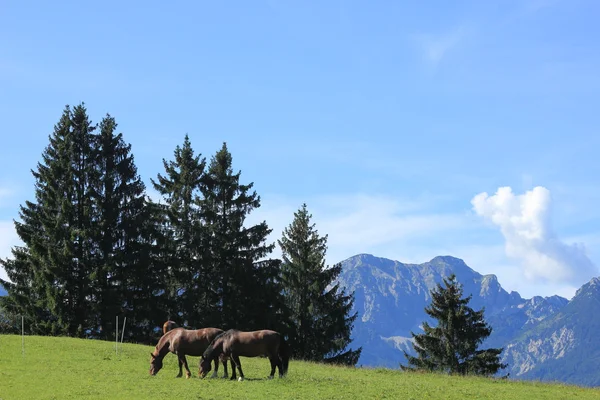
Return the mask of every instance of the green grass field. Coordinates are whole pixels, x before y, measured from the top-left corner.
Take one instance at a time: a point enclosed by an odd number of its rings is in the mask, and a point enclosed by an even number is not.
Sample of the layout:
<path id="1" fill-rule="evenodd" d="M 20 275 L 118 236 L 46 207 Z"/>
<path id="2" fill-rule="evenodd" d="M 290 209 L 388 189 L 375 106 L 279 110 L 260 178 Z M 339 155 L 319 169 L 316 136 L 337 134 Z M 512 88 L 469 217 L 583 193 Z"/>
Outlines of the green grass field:
<path id="1" fill-rule="evenodd" d="M 479 378 L 465 378 L 431 374 L 405 373 L 395 370 L 334 367 L 291 360 L 288 377 L 266 380 L 270 367 L 269 361 L 264 358 L 241 358 L 246 379 L 242 382 L 221 379 L 197 378 L 199 357 L 187 357 L 193 375 L 192 379 L 176 378 L 178 370 L 176 357 L 172 354 L 166 355 L 164 368 L 155 376 L 148 375 L 151 346 L 124 344 L 119 347 L 119 354 L 115 356 L 115 344 L 110 342 L 78 339 L 25 336 L 25 357 L 21 351 L 21 336 L 0 335 L 0 399 L 271 399 L 457 399 L 537 399 L 600 399 L 600 389 L 588 389 L 571 386 Z M 220 366 L 219 377 L 224 372 Z"/>

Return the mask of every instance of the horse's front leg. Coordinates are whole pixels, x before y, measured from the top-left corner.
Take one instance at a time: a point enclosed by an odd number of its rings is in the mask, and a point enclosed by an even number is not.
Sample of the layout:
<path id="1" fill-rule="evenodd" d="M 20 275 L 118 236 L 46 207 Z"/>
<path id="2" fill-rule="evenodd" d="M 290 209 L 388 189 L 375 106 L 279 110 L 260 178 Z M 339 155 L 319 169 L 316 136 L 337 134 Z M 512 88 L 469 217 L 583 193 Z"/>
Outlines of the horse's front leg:
<path id="1" fill-rule="evenodd" d="M 191 372 L 189 369 L 188 365 L 187 360 L 184 354 L 178 354 L 178 355 L 180 359 L 180 363 L 182 363 L 186 370 L 186 379 L 189 379 L 191 376 Z"/>
<path id="2" fill-rule="evenodd" d="M 211 374 L 211 378 L 217 378 L 218 371 L 219 365 L 219 359 L 218 357 L 214 359 L 214 371 L 212 375 Z"/>
<path id="3" fill-rule="evenodd" d="M 231 367 L 232 373 L 230 380 L 235 380 L 237 376 L 236 373 L 236 365 L 234 359 L 232 355 L 229 355 L 228 358 L 229 358 Z"/>
<path id="4" fill-rule="evenodd" d="M 227 357 L 224 356 L 220 359 L 223 364 L 224 369 L 224 373 L 223 377 L 224 379 L 228 378 L 228 374 L 227 363 L 228 360 Z"/>
<path id="5" fill-rule="evenodd" d="M 182 370 L 182 366 L 183 364 L 181 359 L 179 355 L 177 355 L 178 359 L 179 372 L 177 376 L 175 377 L 179 378 L 182 377 L 183 373 Z"/>
<path id="6" fill-rule="evenodd" d="M 241 381 L 245 380 L 244 379 L 244 375 L 241 366 L 241 362 L 239 358 L 239 356 L 235 355 L 235 357 L 232 353 L 231 357 L 232 361 L 235 361 L 235 365 L 236 364 L 239 371 L 240 376 L 238 380 Z"/>

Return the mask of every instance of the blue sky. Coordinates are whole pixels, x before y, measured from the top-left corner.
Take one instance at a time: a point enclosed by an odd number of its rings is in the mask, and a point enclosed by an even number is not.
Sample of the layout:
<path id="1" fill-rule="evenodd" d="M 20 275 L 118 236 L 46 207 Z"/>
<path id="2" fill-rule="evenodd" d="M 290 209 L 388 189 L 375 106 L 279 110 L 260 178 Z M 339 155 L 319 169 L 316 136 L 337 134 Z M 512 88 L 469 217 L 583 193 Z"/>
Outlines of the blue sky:
<path id="1" fill-rule="evenodd" d="M 0 257 L 5 257 L 17 242 L 11 219 L 18 217 L 18 206 L 34 194 L 31 174 L 65 105 L 85 102 L 94 123 L 110 112 L 132 148 L 140 173 L 148 185 L 187 132 L 196 151 L 210 157 L 226 140 L 244 182 L 252 181 L 264 204 L 248 221 L 266 220 L 274 230 L 271 240 L 276 240 L 301 204 L 306 201 L 320 232 L 329 235 L 328 261 L 334 263 L 361 252 L 409 262 L 425 262 L 439 254 L 460 257 L 479 273 L 495 273 L 506 290 L 518 290 L 523 296 L 559 294 L 569 297 L 591 277 L 600 275 L 600 222 L 598 172 L 600 65 L 597 19 L 600 7 L 597 1 L 559 0 L 420 2 L 268 1 L 240 2 L 101 2 L 93 5 L 79 2 L 4 1 L 0 3 Z"/>

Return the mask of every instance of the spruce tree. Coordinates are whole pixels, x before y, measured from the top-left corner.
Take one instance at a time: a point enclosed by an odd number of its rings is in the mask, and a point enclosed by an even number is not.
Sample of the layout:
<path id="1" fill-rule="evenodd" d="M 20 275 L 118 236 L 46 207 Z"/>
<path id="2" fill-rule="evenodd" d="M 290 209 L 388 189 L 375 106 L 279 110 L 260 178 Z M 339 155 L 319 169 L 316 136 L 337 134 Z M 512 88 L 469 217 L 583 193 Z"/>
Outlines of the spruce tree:
<path id="1" fill-rule="evenodd" d="M 161 306 L 161 263 L 153 251 L 159 237 L 153 229 L 155 220 L 151 206 L 145 203 L 144 186 L 137 174 L 129 146 L 124 143 L 121 134 L 115 135 L 116 122 L 109 115 L 101 121 L 99 134 L 89 119 L 83 103 L 73 108 L 66 107 L 33 174 L 35 179 L 35 200 L 25 202 L 20 211 L 21 220 L 15 223 L 16 230 L 24 245 L 12 248 L 12 259 L 0 260 L 11 282 L 2 282 L 9 294 L 0 305 L 6 314 L 25 316 L 30 333 L 114 338 L 114 315 L 128 316 L 128 335 L 141 341 L 163 319 L 157 315 Z"/>
<path id="2" fill-rule="evenodd" d="M 26 201 L 20 212 L 22 222 L 15 222 L 16 231 L 25 246 L 12 249 L 14 259 L 1 262 L 13 284 L 7 283 L 8 298 L 3 300 L 5 309 L 28 317 L 32 332 L 64 334 L 82 336 L 90 323 L 89 304 L 91 296 L 90 289 L 90 243 L 89 238 L 91 205 L 88 188 L 91 169 L 90 158 L 93 127 L 88 117 L 86 108 L 81 104 L 71 109 L 67 105 L 60 120 L 56 125 L 36 170 L 31 172 L 35 179 L 35 202 Z"/>
<path id="3" fill-rule="evenodd" d="M 282 283 L 286 304 L 291 314 L 291 318 L 294 329 L 290 333 L 291 346 L 295 358 L 316 361 L 326 361 L 350 365 L 355 365 L 358 361 L 362 348 L 356 350 L 346 349 L 351 342 L 350 336 L 353 324 L 358 314 L 349 315 L 354 301 L 353 294 L 346 294 L 344 290 L 340 290 L 339 284 L 334 282 L 341 272 L 341 264 L 337 264 L 330 268 L 326 268 L 325 263 L 328 235 L 320 236 L 311 220 L 312 215 L 308 213 L 307 207 L 305 203 L 294 215 L 294 220 L 284 231 L 281 239 L 278 243 L 282 251 Z"/>
<path id="4" fill-rule="evenodd" d="M 205 324 L 206 315 L 210 313 L 213 302 L 208 289 L 207 277 L 202 262 L 202 256 L 205 231 L 200 212 L 200 207 L 206 160 L 201 154 L 195 155 L 188 135 L 186 135 L 182 146 L 177 146 L 174 152 L 174 160 L 170 161 L 163 159 L 164 175 L 158 174 L 156 181 L 151 179 L 153 186 L 161 195 L 166 200 L 166 204 L 156 204 L 162 214 L 162 231 L 165 240 L 161 242 L 163 260 L 168 265 L 167 286 L 168 301 L 165 319 L 175 320 L 183 325 L 200 326 Z"/>
<path id="5" fill-rule="evenodd" d="M 128 337 L 139 342 L 150 334 L 150 328 L 160 324 L 164 316 L 158 313 L 165 308 L 158 293 L 163 286 L 164 272 L 159 258 L 151 256 L 154 249 L 153 242 L 156 235 L 150 205 L 145 202 L 145 186 L 137 172 L 130 144 L 125 143 L 122 133 L 116 133 L 117 122 L 108 114 L 99 124 L 99 133 L 95 138 L 95 155 L 94 160 L 95 172 L 91 195 L 94 202 L 95 215 L 94 220 L 95 269 L 92 277 L 95 297 L 93 313 L 98 319 L 95 325 L 97 329 L 102 328 L 102 332 L 97 332 L 101 337 L 108 338 L 114 333 L 115 316 L 126 317 Z"/>
<path id="6" fill-rule="evenodd" d="M 444 287 L 438 283 L 435 289 L 431 291 L 432 303 L 425 309 L 426 313 L 437 321 L 438 325 L 432 328 L 427 321 L 423 323 L 424 334 L 415 334 L 411 332 L 417 356 L 412 356 L 403 351 L 409 363 L 409 366 L 400 366 L 404 370 L 421 370 L 445 372 L 452 374 L 494 375 L 501 369 L 505 368 L 507 364 L 502 364 L 499 358 L 502 348 L 478 349 L 479 345 L 491 334 L 492 328 L 484 321 L 484 309 L 477 311 L 467 306 L 473 296 L 463 297 L 462 285 L 456 281 L 456 276 L 453 274 L 443 279 Z"/>
<path id="7" fill-rule="evenodd" d="M 202 247 L 207 250 L 203 256 L 203 262 L 207 270 L 207 279 L 217 300 L 214 324 L 225 329 L 234 328 L 244 330 L 263 329 L 267 327 L 277 330 L 282 325 L 280 308 L 283 303 L 278 285 L 279 263 L 275 260 L 266 258 L 274 249 L 274 244 L 267 244 L 266 240 L 271 231 L 266 222 L 247 227 L 245 221 L 250 212 L 260 206 L 260 197 L 252 190 L 253 184 L 240 184 L 241 171 L 233 174 L 232 157 L 225 142 L 222 147 L 211 159 L 207 173 L 206 182 L 203 186 L 202 217 L 206 224 L 207 234 Z"/>

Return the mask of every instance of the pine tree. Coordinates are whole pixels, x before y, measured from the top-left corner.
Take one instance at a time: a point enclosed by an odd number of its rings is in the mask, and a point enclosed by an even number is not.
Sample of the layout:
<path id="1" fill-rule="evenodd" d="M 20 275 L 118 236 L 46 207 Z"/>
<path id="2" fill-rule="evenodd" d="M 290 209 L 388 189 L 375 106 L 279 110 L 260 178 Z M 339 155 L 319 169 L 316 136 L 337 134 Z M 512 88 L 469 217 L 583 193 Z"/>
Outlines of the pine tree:
<path id="1" fill-rule="evenodd" d="M 304 203 L 301 208 L 295 213 L 293 223 L 283 231 L 282 239 L 277 242 L 281 248 L 283 260 L 282 271 L 282 283 L 287 306 L 290 310 L 294 329 L 290 332 L 292 349 L 296 358 L 315 361 L 328 361 L 342 364 L 355 365 L 358 361 L 362 348 L 355 350 L 346 349 L 351 342 L 350 336 L 353 324 L 358 314 L 349 315 L 354 301 L 353 294 L 348 295 L 334 282 L 341 272 L 341 264 L 337 264 L 330 268 L 325 268 L 325 258 L 327 247 L 327 235 L 321 237 L 311 221 L 312 215 L 308 213 L 307 207 Z"/>
<path id="2" fill-rule="evenodd" d="M 203 181 L 205 177 L 206 160 L 199 154 L 195 155 L 188 135 L 186 135 L 182 146 L 177 146 L 174 152 L 174 161 L 163 160 L 165 175 L 158 174 L 156 181 L 151 179 L 153 186 L 166 200 L 166 205 L 159 204 L 163 217 L 162 230 L 165 240 L 161 242 L 163 258 L 169 269 L 167 285 L 168 309 L 164 318 L 178 321 L 183 325 L 202 326 L 204 317 L 209 314 L 214 300 L 210 298 L 207 279 L 202 262 L 202 248 L 205 232 L 200 213 L 200 207 Z"/>
<path id="3" fill-rule="evenodd" d="M 491 334 L 492 328 L 484 321 L 484 309 L 475 311 L 467 305 L 473 296 L 463 297 L 462 285 L 456 281 L 456 276 L 453 274 L 443 280 L 444 286 L 437 284 L 436 288 L 431 291 L 432 303 L 425 309 L 426 313 L 438 322 L 438 327 L 431 327 L 428 322 L 423 323 L 424 334 L 415 334 L 411 332 L 417 356 L 411 356 L 404 352 L 410 366 L 400 366 L 404 370 L 416 370 L 439 371 L 453 374 L 494 375 L 501 369 L 505 368 L 506 364 L 500 363 L 499 356 L 503 349 L 497 348 L 478 350 L 479 345 Z"/>
<path id="4" fill-rule="evenodd" d="M 207 231 L 206 240 L 202 247 L 207 250 L 203 256 L 203 262 L 207 270 L 207 278 L 217 299 L 214 324 L 225 329 L 234 328 L 243 330 L 262 329 L 266 327 L 277 330 L 282 323 L 280 307 L 283 303 L 278 284 L 279 267 L 278 261 L 266 258 L 273 250 L 275 244 L 266 244 L 266 239 L 271 230 L 265 222 L 248 227 L 244 226 L 245 220 L 249 213 L 260 206 L 260 197 L 252 189 L 253 183 L 245 185 L 240 183 L 240 172 L 234 174 L 232 168 L 232 157 L 225 142 L 222 147 L 211 159 L 206 178 L 206 183 L 203 187 L 202 217 L 206 224 Z"/>

